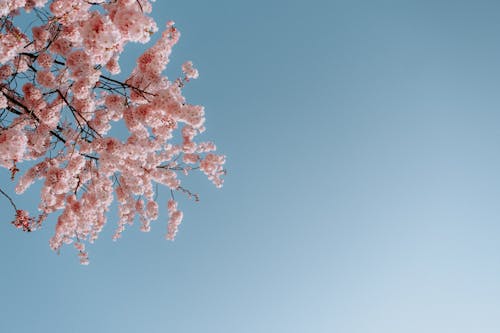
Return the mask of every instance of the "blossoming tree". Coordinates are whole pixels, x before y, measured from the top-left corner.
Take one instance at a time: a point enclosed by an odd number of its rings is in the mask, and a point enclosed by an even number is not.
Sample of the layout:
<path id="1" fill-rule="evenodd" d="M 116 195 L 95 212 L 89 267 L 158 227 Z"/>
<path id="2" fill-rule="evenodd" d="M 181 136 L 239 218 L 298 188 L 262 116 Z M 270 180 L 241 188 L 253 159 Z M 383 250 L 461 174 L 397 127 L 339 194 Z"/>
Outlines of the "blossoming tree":
<path id="1" fill-rule="evenodd" d="M 194 139 L 204 130 L 204 110 L 202 106 L 188 104 L 182 94 L 182 89 L 187 82 L 198 77 L 198 72 L 189 61 L 182 66 L 183 77 L 172 80 L 163 75 L 171 52 L 180 35 L 171 20 L 157 42 L 137 59 L 136 66 L 123 81 L 114 76 L 120 72 L 119 57 L 128 42 L 146 43 L 158 29 L 154 20 L 147 15 L 152 11 L 151 1 L 145 0 L 8 0 L 0 0 L 0 166 L 9 169 L 17 194 L 21 194 L 37 179 L 43 180 L 38 217 L 34 217 L 16 205 L 15 197 L 0 186 L 0 192 L 16 212 L 12 225 L 25 231 L 32 231 L 39 227 L 49 214 L 59 214 L 50 246 L 57 251 L 64 244 L 74 243 L 83 265 L 89 262 L 84 242 L 94 242 L 107 220 L 106 214 L 115 198 L 118 203 L 118 223 L 114 240 L 139 216 L 142 231 L 150 231 L 150 222 L 158 218 L 159 207 L 155 199 L 155 184 L 167 185 L 172 194 L 166 205 L 169 217 L 166 238 L 173 240 L 183 216 L 172 195 L 176 191 L 198 198 L 180 184 L 179 173 L 187 175 L 194 170 L 202 171 L 218 187 L 222 186 L 225 157 L 214 153 L 216 146 L 211 142 L 200 142 Z M 15 23 L 19 15 L 32 15 L 37 21 L 24 31 Z M 111 126 L 122 121 L 129 131 L 122 139 L 110 135 Z"/>

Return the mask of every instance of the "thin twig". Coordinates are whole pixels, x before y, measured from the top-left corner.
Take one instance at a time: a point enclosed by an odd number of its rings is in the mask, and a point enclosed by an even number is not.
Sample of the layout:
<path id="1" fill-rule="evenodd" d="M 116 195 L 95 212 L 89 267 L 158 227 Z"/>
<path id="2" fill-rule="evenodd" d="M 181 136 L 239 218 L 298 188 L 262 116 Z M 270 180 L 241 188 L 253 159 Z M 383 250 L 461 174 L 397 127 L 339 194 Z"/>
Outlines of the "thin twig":
<path id="1" fill-rule="evenodd" d="M 11 197 L 8 195 L 0 188 L 0 193 L 4 195 L 9 201 L 17 213 L 17 207 Z"/>

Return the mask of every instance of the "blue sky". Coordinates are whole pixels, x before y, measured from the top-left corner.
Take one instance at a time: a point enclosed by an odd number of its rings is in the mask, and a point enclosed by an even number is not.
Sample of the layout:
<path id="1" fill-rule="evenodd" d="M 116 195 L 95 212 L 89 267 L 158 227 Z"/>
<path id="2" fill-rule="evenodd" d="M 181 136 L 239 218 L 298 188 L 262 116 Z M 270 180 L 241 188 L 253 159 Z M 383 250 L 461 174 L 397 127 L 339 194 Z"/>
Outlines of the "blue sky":
<path id="1" fill-rule="evenodd" d="M 8 202 L 0 201 L 5 223 L 0 225 L 0 332 L 243 332 L 338 332 L 342 333 L 493 332 L 500 331 L 500 153 L 500 3 L 496 1 L 397 1 L 381 0 L 319 1 L 161 1 L 154 4 L 154 15 L 160 26 L 172 18 L 183 33 L 166 75 L 176 77 L 184 60 L 192 60 L 201 74 L 184 91 L 191 102 L 207 106 L 207 137 L 216 141 L 220 151 L 228 155 L 226 184 L 218 191 L 201 176 L 189 180 L 190 187 L 201 194 L 201 203 L 181 202 L 185 217 L 175 242 L 164 241 L 166 211 L 145 235 L 134 226 L 117 242 L 111 242 L 115 212 L 97 243 L 89 247 L 91 263 L 88 267 L 79 266 L 74 250 L 68 247 L 58 257 L 47 245 L 53 230 L 53 218 L 37 233 L 25 234 L 11 228 Z M 125 73 L 140 51 L 141 45 L 130 48 L 122 63 Z M 27 207 L 37 206 L 36 188 L 20 202 Z M 2 186 L 9 188 L 7 173 L 1 170 Z M 162 190 L 159 199 L 167 200 L 167 190 Z"/>

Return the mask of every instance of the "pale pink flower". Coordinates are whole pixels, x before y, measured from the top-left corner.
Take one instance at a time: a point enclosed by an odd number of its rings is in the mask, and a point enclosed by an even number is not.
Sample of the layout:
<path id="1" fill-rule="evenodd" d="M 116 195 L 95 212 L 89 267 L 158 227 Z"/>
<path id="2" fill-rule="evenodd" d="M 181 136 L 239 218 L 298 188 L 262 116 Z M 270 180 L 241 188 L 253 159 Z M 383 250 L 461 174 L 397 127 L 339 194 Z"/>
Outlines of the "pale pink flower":
<path id="1" fill-rule="evenodd" d="M 50 70 L 43 70 L 37 72 L 36 77 L 37 82 L 42 86 L 46 88 L 51 88 L 55 87 L 56 83 L 55 78 L 53 74 Z"/>
<path id="2" fill-rule="evenodd" d="M 221 155 L 216 155 L 211 153 L 207 154 L 200 164 L 200 168 L 217 187 L 222 187 L 223 181 L 221 177 L 225 175 L 225 170 L 222 168 L 225 163 L 225 156 Z"/>
<path id="3" fill-rule="evenodd" d="M 7 99 L 2 92 L 1 94 L 0 92 L 0 109 L 6 108 L 8 106 Z"/>
<path id="4" fill-rule="evenodd" d="M 115 75 L 120 73 L 121 71 L 118 61 L 118 58 L 115 54 L 106 64 L 106 68 L 111 74 Z"/>
<path id="5" fill-rule="evenodd" d="M 12 70 L 11 66 L 7 64 L 0 67 L 0 80 L 4 80 L 10 77 L 12 74 L 13 73 Z"/>
<path id="6" fill-rule="evenodd" d="M 49 49 L 52 53 L 58 54 L 62 56 L 66 57 L 71 50 L 72 46 L 72 44 L 69 40 L 62 37 L 59 37 L 52 42 Z"/>
<path id="7" fill-rule="evenodd" d="M 190 153 L 191 154 L 184 154 L 183 157 L 183 162 L 185 163 L 192 164 L 197 164 L 195 163 L 199 162 L 200 158 L 198 154 L 194 154 Z"/>
<path id="8" fill-rule="evenodd" d="M 40 66 L 46 69 L 50 69 L 52 67 L 53 63 L 53 58 L 50 54 L 46 52 L 43 52 L 38 55 L 37 60 Z"/>
<path id="9" fill-rule="evenodd" d="M 199 77 L 199 75 L 198 70 L 193 67 L 193 63 L 190 61 L 186 61 L 182 66 L 182 70 L 185 74 L 187 79 L 195 79 Z"/>
<path id="10" fill-rule="evenodd" d="M 26 133 L 22 130 L 21 126 L 14 126 L 0 131 L 0 164 L 6 168 L 10 168 L 14 162 L 18 162 L 23 160 L 23 156 L 26 149 L 27 143 L 27 138 Z"/>
<path id="11" fill-rule="evenodd" d="M 35 49 L 41 49 L 45 46 L 48 41 L 50 37 L 50 32 L 43 26 L 38 26 L 40 27 L 36 27 L 32 28 L 32 33 L 34 41 Z"/>
<path id="12" fill-rule="evenodd" d="M 174 240 L 176 234 L 179 226 L 182 221 L 183 217 L 183 213 L 181 211 L 177 210 L 177 202 L 171 199 L 170 199 L 167 206 L 168 208 L 169 217 L 168 224 L 168 229 L 166 237 L 169 240 Z"/>
<path id="13" fill-rule="evenodd" d="M 7 34 L 0 34 L 0 64 L 4 64 L 13 59 L 21 52 L 25 45 L 27 41 L 24 35 L 16 30 L 11 32 Z"/>

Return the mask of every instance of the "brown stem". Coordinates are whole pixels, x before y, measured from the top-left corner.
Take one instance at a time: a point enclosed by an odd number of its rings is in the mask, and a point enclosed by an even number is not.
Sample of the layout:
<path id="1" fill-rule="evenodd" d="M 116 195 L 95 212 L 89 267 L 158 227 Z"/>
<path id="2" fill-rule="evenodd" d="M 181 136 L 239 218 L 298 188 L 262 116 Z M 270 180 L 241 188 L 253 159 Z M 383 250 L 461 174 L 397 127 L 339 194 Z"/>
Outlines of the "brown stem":
<path id="1" fill-rule="evenodd" d="M 0 193 L 6 197 L 9 201 L 12 206 L 15 210 L 17 213 L 17 207 L 11 197 L 8 195 L 0 188 Z"/>

